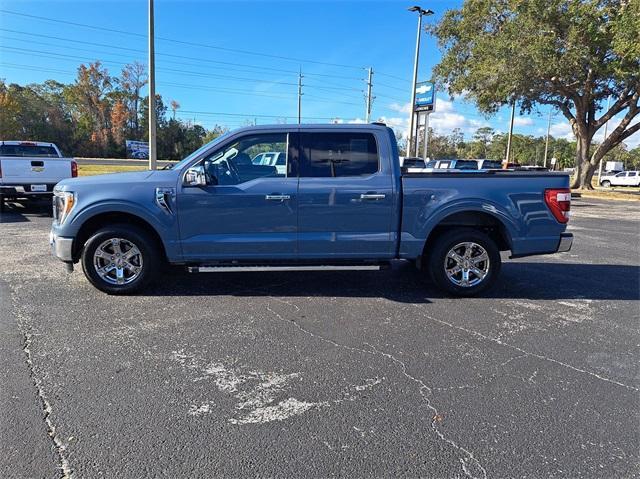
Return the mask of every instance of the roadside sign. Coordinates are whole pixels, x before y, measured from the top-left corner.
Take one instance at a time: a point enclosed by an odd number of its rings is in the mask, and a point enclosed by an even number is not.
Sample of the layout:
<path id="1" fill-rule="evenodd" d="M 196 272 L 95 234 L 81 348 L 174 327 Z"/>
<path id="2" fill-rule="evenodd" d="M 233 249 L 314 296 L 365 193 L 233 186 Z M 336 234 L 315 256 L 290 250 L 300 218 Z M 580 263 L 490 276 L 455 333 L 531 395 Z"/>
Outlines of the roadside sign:
<path id="1" fill-rule="evenodd" d="M 433 82 L 427 81 L 416 83 L 416 95 L 414 108 L 416 112 L 425 111 L 429 112 L 435 110 L 435 87 Z"/>
<path id="2" fill-rule="evenodd" d="M 149 144 L 146 142 L 130 140 L 126 140 L 127 157 L 137 159 L 149 159 Z"/>

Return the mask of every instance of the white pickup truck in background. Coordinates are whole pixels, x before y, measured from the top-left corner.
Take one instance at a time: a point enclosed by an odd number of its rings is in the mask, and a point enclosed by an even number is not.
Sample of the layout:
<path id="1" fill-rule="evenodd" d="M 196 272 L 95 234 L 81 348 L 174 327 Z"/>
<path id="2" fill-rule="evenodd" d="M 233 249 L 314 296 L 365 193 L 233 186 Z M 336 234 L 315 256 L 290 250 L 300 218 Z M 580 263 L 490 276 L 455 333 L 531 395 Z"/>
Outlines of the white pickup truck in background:
<path id="1" fill-rule="evenodd" d="M 46 142 L 20 141 L 0 141 L 0 210 L 4 207 L 5 200 L 24 199 L 30 199 L 38 197 L 51 197 L 53 193 L 53 187 L 60 181 L 64 179 L 77 176 L 77 164 L 72 158 L 64 158 L 55 144 Z"/>

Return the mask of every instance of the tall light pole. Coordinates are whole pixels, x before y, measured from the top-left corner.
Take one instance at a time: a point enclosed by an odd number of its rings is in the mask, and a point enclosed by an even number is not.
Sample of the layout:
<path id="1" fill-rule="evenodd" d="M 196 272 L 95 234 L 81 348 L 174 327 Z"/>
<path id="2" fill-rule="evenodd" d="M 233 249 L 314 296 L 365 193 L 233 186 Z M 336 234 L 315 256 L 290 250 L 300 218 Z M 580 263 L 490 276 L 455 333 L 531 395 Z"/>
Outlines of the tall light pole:
<path id="1" fill-rule="evenodd" d="M 510 157 L 513 131 L 514 120 L 515 110 L 515 106 L 516 102 L 514 96 L 512 103 L 512 107 L 510 119 L 509 133 L 508 136 L 506 154 L 505 159 L 502 166 L 503 169 L 507 169 Z"/>
<path id="2" fill-rule="evenodd" d="M 600 185 L 602 170 L 603 162 L 604 158 L 601 158 L 599 163 L 598 180 L 598 185 Z M 608 127 L 608 120 L 605 124 L 604 131 L 603 142 L 606 141 L 607 137 Z M 607 99 L 607 112 L 609 111 L 610 107 L 610 100 L 611 98 L 610 95 Z"/>
<path id="3" fill-rule="evenodd" d="M 409 127 L 407 149 L 407 156 L 412 156 L 412 152 L 414 147 L 413 135 L 414 125 L 416 88 L 419 59 L 419 52 L 422 24 L 422 17 L 426 15 L 432 15 L 434 12 L 430 10 L 425 10 L 418 6 L 414 6 L 407 9 L 412 12 L 418 12 L 418 22 L 416 40 L 413 74 L 411 92 L 411 99 L 409 123 Z"/>
<path id="4" fill-rule="evenodd" d="M 154 0 L 149 0 L 148 5 L 148 51 L 149 89 L 148 112 L 149 126 L 148 138 L 149 136 L 149 170 L 156 170 L 157 155 L 156 144 L 156 116 L 155 81 L 155 63 L 154 40 Z"/>
<path id="5" fill-rule="evenodd" d="M 550 108 L 549 112 L 547 129 L 545 145 L 543 166 L 546 168 L 547 167 L 548 149 L 550 133 L 551 121 L 552 115 L 552 111 Z"/>

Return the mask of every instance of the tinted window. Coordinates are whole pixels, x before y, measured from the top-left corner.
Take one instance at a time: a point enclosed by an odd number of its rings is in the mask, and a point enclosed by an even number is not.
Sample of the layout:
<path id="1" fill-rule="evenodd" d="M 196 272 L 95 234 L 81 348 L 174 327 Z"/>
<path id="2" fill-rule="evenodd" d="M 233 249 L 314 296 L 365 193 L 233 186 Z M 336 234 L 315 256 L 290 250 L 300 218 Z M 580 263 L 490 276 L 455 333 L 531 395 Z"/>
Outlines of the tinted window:
<path id="1" fill-rule="evenodd" d="M 478 169 L 478 165 L 476 161 L 468 160 L 458 160 L 455 165 L 455 169 Z"/>
<path id="2" fill-rule="evenodd" d="M 50 146 L 26 145 L 0 145 L 0 156 L 25 157 L 58 157 L 56 150 Z"/>
<path id="3" fill-rule="evenodd" d="M 287 145 L 287 133 L 280 134 L 263 134 L 246 136 L 227 144 L 206 157 L 203 162 L 206 172 L 210 179 L 214 178 L 221 185 L 233 185 L 263 177 L 286 177 Z M 278 167 L 273 163 L 279 154 L 284 160 L 285 167 Z"/>
<path id="4" fill-rule="evenodd" d="M 501 168 L 502 165 L 501 162 L 495 161 L 484 161 L 482 165 L 482 168 L 485 169 L 497 169 Z"/>
<path id="5" fill-rule="evenodd" d="M 637 176 L 637 172 L 635 171 L 631 171 L 633 172 L 629 172 L 628 175 L 629 177 L 633 177 Z"/>
<path id="6" fill-rule="evenodd" d="M 622 172 L 615 175 L 617 177 L 623 177 L 627 174 L 624 172 Z"/>
<path id="7" fill-rule="evenodd" d="M 426 168 L 435 168 L 437 163 L 435 160 L 433 160 L 426 163 Z"/>
<path id="8" fill-rule="evenodd" d="M 375 139 L 370 133 L 301 133 L 301 162 L 300 177 L 337 177 L 370 175 L 377 172 L 379 168 L 379 159 Z"/>

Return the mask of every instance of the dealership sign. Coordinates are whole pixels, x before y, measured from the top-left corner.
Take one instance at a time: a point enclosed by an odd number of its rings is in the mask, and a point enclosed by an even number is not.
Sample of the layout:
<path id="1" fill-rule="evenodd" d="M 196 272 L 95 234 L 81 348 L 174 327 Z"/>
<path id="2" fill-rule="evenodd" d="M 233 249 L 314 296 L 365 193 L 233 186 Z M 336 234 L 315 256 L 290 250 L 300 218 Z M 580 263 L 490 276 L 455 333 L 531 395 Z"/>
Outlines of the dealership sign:
<path id="1" fill-rule="evenodd" d="M 423 111 L 429 112 L 434 111 L 435 105 L 435 87 L 433 82 L 426 81 L 424 82 L 420 82 L 416 84 L 416 94 L 415 99 L 414 110 L 418 112 Z"/>
<path id="2" fill-rule="evenodd" d="M 147 142 L 138 141 L 130 140 L 126 140 L 126 149 L 128 158 L 141 159 L 149 159 L 149 146 Z"/>

